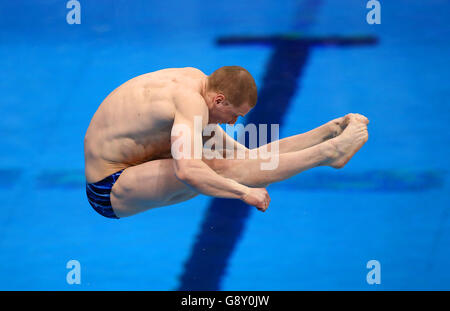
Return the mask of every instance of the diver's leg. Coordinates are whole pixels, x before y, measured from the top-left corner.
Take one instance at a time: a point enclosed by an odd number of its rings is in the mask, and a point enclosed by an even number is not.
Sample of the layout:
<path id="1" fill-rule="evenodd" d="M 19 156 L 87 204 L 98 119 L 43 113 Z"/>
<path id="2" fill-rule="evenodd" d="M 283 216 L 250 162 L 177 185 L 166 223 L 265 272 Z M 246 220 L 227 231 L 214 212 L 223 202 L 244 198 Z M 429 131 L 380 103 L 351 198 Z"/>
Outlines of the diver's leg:
<path id="1" fill-rule="evenodd" d="M 111 192 L 111 203 L 114 211 L 119 218 L 129 216 L 154 208 L 175 204 L 189 199 L 194 197 L 198 194 L 196 191 L 180 181 L 176 178 L 173 167 L 172 159 L 163 159 L 146 162 L 142 164 L 130 167 L 124 170 L 114 185 Z"/>

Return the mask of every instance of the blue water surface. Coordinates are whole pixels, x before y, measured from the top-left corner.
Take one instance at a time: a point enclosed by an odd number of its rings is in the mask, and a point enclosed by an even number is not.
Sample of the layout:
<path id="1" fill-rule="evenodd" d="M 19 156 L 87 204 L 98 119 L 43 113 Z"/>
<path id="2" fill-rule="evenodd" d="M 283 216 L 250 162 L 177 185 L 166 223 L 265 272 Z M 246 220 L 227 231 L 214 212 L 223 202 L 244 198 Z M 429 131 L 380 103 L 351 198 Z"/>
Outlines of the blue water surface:
<path id="1" fill-rule="evenodd" d="M 0 1 L 0 101 L 2 146 L 0 150 L 0 196 L 3 202 L 0 217 L 0 290 L 164 290 L 187 289 L 254 290 L 450 290 L 450 237 L 448 165 L 450 131 L 449 108 L 450 2 L 442 0 L 381 1 L 381 25 L 369 25 L 366 21 L 366 1 L 303 0 L 269 1 L 143 1 L 110 0 L 81 1 L 81 25 L 68 25 L 66 1 L 60 0 Z M 242 65 L 253 74 L 260 90 L 265 90 L 253 114 L 255 120 L 278 115 L 282 137 L 304 132 L 350 112 L 360 112 L 370 119 L 368 142 L 344 169 L 317 168 L 268 187 L 273 202 L 265 214 L 230 200 L 223 202 L 201 195 L 189 201 L 116 221 L 101 217 L 90 207 L 85 197 L 84 176 L 83 138 L 92 116 L 103 99 L 116 87 L 134 76 L 163 68 L 193 66 L 209 74 L 222 65 Z M 81 285 L 68 285 L 66 264 L 71 258 L 81 263 Z M 369 285 L 366 280 L 368 260 L 378 260 L 381 266 L 381 284 Z M 339 37 L 335 44 L 307 45 L 304 38 L 312 38 L 320 42 Z M 237 40 L 232 44 L 220 44 L 222 38 Z M 251 38 L 266 38 L 265 44 L 252 42 Z M 372 43 L 360 42 L 367 37 Z"/>

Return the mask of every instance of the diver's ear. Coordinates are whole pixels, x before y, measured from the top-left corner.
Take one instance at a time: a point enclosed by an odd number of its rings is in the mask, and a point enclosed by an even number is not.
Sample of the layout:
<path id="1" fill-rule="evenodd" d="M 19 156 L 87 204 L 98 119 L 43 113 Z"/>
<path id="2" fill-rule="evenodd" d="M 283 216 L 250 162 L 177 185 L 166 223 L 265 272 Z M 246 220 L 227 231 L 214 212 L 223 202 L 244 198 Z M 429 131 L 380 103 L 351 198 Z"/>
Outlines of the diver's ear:
<path id="1" fill-rule="evenodd" d="M 224 95 L 219 93 L 219 94 L 216 95 L 215 102 L 216 104 L 220 104 L 225 105 L 227 104 L 225 100 L 225 96 Z"/>

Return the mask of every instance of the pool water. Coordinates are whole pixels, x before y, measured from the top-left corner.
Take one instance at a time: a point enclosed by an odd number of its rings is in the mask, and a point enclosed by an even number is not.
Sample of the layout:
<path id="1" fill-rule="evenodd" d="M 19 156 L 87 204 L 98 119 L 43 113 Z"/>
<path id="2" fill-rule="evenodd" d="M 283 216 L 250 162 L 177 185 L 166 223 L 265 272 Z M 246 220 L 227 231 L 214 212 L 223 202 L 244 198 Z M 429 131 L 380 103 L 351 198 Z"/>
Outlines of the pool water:
<path id="1" fill-rule="evenodd" d="M 368 25 L 366 1 L 303 0 L 299 1 L 237 1 L 215 2 L 170 0 L 166 1 L 81 1 L 81 24 L 68 25 L 66 1 L 43 0 L 34 2 L 4 1 L 0 3 L 0 132 L 3 139 L 0 151 L 0 197 L 3 203 L 0 218 L 0 290 L 390 290 L 450 290 L 450 224 L 449 167 L 450 109 L 449 103 L 450 41 L 449 2 L 442 0 L 381 1 L 381 25 Z M 92 116 L 103 99 L 116 87 L 134 76 L 168 67 L 196 67 L 208 74 L 223 65 L 241 65 L 253 73 L 259 89 L 259 103 L 244 122 L 279 123 L 281 137 L 302 133 L 349 112 L 359 112 L 369 117 L 369 141 L 344 169 L 317 168 L 268 187 L 273 202 L 266 213 L 260 213 L 238 201 L 199 196 L 189 201 L 116 221 L 100 217 L 85 200 L 83 138 Z M 77 259 L 81 270 L 81 284 L 68 284 L 66 263 Z M 368 284 L 369 260 L 377 260 L 380 265 L 381 284 Z"/>

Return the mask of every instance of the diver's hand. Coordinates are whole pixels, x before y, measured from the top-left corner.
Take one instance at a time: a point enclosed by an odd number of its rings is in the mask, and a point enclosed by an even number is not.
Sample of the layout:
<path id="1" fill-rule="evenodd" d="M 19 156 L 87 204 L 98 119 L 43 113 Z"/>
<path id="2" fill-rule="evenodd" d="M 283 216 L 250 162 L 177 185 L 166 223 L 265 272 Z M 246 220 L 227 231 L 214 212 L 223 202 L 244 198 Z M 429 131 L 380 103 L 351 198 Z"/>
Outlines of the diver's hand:
<path id="1" fill-rule="evenodd" d="M 243 201 L 247 204 L 254 206 L 260 211 L 265 212 L 269 205 L 271 199 L 266 189 L 264 188 L 249 188 L 250 190 L 243 196 L 241 200 Z"/>
<path id="2" fill-rule="evenodd" d="M 329 130 L 331 134 L 328 138 L 332 138 L 340 135 L 345 129 L 348 125 L 350 121 L 351 120 L 358 121 L 367 125 L 369 122 L 368 118 L 361 114 L 355 113 L 350 113 L 342 117 L 332 120 L 327 123 Z"/>

